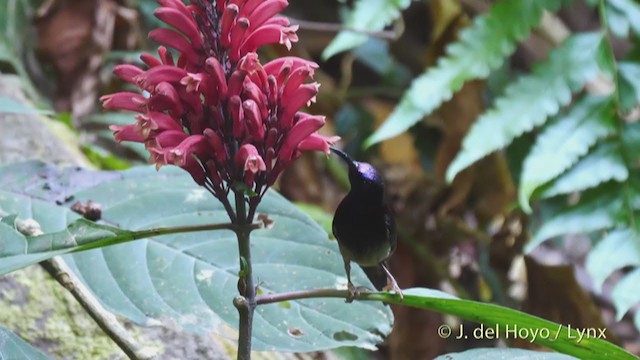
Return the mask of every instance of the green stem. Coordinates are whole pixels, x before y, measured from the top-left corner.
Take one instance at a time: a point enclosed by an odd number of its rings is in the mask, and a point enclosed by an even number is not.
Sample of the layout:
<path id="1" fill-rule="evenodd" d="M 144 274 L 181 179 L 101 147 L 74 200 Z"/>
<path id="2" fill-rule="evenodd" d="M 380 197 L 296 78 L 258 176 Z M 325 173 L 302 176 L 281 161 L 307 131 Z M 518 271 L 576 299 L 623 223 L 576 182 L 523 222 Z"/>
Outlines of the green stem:
<path id="1" fill-rule="evenodd" d="M 241 294 L 234 299 L 234 305 L 237 309 L 239 313 L 239 328 L 238 351 L 237 360 L 250 360 L 251 356 L 251 348 L 253 317 L 256 304 L 256 294 L 253 279 L 251 253 L 250 234 L 252 229 L 244 226 L 247 221 L 247 213 L 244 195 L 239 191 L 235 193 L 236 201 L 236 213 L 239 227 L 236 230 L 240 261 L 240 274 L 238 282 L 238 288 Z"/>
<path id="2" fill-rule="evenodd" d="M 620 89 L 620 81 L 618 73 L 618 69 L 614 51 L 606 13 L 606 5 L 604 0 L 600 0 L 598 6 L 600 21 L 605 33 L 605 43 L 608 59 L 611 65 L 611 74 L 614 84 L 614 92 L 613 94 L 617 117 L 616 126 L 616 130 L 617 134 L 616 138 L 619 144 L 623 161 L 628 169 L 632 169 L 634 161 L 628 155 L 624 140 L 625 122 L 620 115 L 622 112 Z M 638 225 L 635 216 L 633 205 L 631 204 L 632 192 L 630 188 L 629 181 L 624 181 L 622 190 L 624 194 L 623 199 L 624 205 L 628 213 L 629 224 L 634 231 L 638 231 Z"/>
<path id="3" fill-rule="evenodd" d="M 224 223 L 222 224 L 212 224 L 189 226 L 165 227 L 150 229 L 146 230 L 126 232 L 115 236 L 81 245 L 70 252 L 77 252 L 89 250 L 102 247 L 115 245 L 133 241 L 157 236 L 193 232 L 219 230 L 228 230 L 237 231 L 239 227 L 238 225 L 230 223 Z M 260 224 L 253 224 L 248 228 L 253 229 L 263 226 Z"/>
<path id="4" fill-rule="evenodd" d="M 262 305 L 286 301 L 313 298 L 322 298 L 329 297 L 346 298 L 350 295 L 348 290 L 327 289 L 314 289 L 310 290 L 303 290 L 280 293 L 274 293 L 261 295 L 256 298 L 256 305 Z M 356 300 L 365 300 L 370 293 L 358 293 L 355 297 Z"/>

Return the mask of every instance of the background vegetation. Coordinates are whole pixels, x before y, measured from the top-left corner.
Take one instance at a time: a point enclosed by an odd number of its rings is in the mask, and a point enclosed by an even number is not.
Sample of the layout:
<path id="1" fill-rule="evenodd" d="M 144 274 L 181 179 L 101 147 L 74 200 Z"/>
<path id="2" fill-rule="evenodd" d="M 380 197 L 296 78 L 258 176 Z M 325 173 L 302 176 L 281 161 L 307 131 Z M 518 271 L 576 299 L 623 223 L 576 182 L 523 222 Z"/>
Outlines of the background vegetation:
<path id="1" fill-rule="evenodd" d="M 313 112 L 329 116 L 326 133 L 342 136 L 341 145 L 357 159 L 369 161 L 384 172 L 399 231 L 399 246 L 390 266 L 402 288 L 420 287 L 443 290 L 462 298 L 498 304 L 577 328 L 607 328 L 607 339 L 637 355 L 640 351 L 640 230 L 637 216 L 640 209 L 640 47 L 640 4 L 632 0 L 502 0 L 493 2 L 482 0 L 361 0 L 342 2 L 331 0 L 292 0 L 286 14 L 300 25 L 300 40 L 292 52 L 320 63 L 317 78 L 323 85 Z M 142 49 L 151 47 L 145 32 L 159 24 L 152 14 L 156 4 L 149 0 L 97 0 L 78 2 L 67 0 L 7 0 L 0 5 L 0 71 L 19 75 L 24 90 L 39 112 L 63 122 L 76 133 L 84 153 L 97 169 L 123 169 L 145 162 L 144 148 L 115 144 L 106 124 L 131 123 L 131 115 L 100 112 L 96 98 L 123 87 L 110 73 L 114 64 L 135 61 Z M 445 322 L 455 326 L 461 320 L 417 309 L 394 307 L 395 323 L 391 336 L 376 354 L 347 350 L 343 356 L 389 358 L 430 358 L 449 352 L 496 346 L 496 340 L 438 338 L 436 329 Z M 345 172 L 339 162 L 319 156 L 306 156 L 283 176 L 277 189 L 327 229 L 335 207 L 348 188 Z M 7 97 L 0 97 L 0 112 L 34 112 Z M 527 340 L 514 340 L 509 346 L 538 349 Z M 272 57 L 285 50 L 276 46 L 263 55 Z M 470 330 L 479 325 L 464 322 Z"/>

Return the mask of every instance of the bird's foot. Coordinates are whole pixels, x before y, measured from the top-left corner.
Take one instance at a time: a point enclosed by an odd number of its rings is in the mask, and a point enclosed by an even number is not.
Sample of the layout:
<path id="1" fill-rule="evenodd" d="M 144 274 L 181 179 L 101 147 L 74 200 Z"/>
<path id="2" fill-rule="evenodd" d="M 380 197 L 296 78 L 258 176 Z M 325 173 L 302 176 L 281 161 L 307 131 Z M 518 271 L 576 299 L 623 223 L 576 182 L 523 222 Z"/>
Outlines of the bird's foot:
<path id="1" fill-rule="evenodd" d="M 388 280 L 387 284 L 383 289 L 383 291 L 392 291 L 397 294 L 400 298 L 401 299 L 403 299 L 403 295 L 402 291 L 393 278 L 388 278 Z"/>
<path id="2" fill-rule="evenodd" d="M 349 282 L 348 283 L 348 290 L 349 292 L 346 298 L 345 302 L 347 303 L 351 303 L 360 293 L 360 289 L 355 287 L 353 283 Z"/>

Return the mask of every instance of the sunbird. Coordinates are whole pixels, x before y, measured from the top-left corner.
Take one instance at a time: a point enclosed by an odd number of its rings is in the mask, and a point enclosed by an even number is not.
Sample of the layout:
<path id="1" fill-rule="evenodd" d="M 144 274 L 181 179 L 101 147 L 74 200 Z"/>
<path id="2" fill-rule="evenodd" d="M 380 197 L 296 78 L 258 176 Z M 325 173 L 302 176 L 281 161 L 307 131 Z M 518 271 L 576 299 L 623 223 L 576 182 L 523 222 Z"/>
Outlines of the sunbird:
<path id="1" fill-rule="evenodd" d="M 347 275 L 349 294 L 347 301 L 352 301 L 357 295 L 358 291 L 351 281 L 351 261 L 355 262 L 362 267 L 365 273 L 378 290 L 392 290 L 402 297 L 402 293 L 395 279 L 388 269 L 387 262 L 397 247 L 397 235 L 395 222 L 391 210 L 384 200 L 385 186 L 384 181 L 376 169 L 369 163 L 355 161 L 346 153 L 331 146 L 332 151 L 345 161 L 348 166 L 350 190 L 337 207 L 332 225 L 332 231 L 338 243 Z"/>

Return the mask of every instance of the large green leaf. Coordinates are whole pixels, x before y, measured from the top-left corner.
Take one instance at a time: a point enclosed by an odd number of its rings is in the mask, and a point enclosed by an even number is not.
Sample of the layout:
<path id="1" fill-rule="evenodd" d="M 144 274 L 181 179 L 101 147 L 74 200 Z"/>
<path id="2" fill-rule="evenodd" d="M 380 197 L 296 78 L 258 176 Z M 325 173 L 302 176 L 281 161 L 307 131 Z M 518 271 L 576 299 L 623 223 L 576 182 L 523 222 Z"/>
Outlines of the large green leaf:
<path id="1" fill-rule="evenodd" d="M 61 170 L 54 166 L 45 164 L 39 161 L 26 161 L 24 162 L 0 166 L 0 189 L 13 194 L 27 196 L 37 200 L 41 200 L 59 205 L 64 204 L 70 205 L 74 200 L 72 191 L 92 187 L 103 182 L 122 178 L 121 173 L 105 171 L 88 171 L 78 167 Z M 42 227 L 45 233 L 62 229 L 59 227 L 51 228 Z M 23 208 L 28 209 L 28 205 Z"/>
<path id="2" fill-rule="evenodd" d="M 408 129 L 449 99 L 469 80 L 485 78 L 494 70 L 501 66 L 505 58 L 513 52 L 517 42 L 525 38 L 538 23 L 545 9 L 552 11 L 558 8 L 564 1 L 554 0 L 502 0 L 493 5 L 487 14 L 476 17 L 472 25 L 461 32 L 459 40 L 447 47 L 445 56 L 439 59 L 436 66 L 428 69 L 425 73 L 416 79 L 403 97 L 400 103 L 384 123 L 366 142 L 367 146 L 396 136 Z"/>
<path id="3" fill-rule="evenodd" d="M 5 274 L 48 259 L 55 256 L 94 249 L 106 246 L 110 246 L 156 236 L 212 230 L 224 228 L 223 224 L 207 224 L 199 226 L 158 228 L 136 231 L 129 231 L 101 224 L 81 218 L 71 222 L 64 230 L 37 235 L 33 231 L 40 232 L 40 224 L 32 219 L 19 219 L 17 215 L 4 215 L 1 205 L 12 205 L 6 199 L 7 192 L 0 192 L 0 276 Z M 27 197 L 16 196 L 11 199 L 19 203 L 30 203 L 32 209 L 38 209 L 37 218 L 41 220 L 44 216 L 56 215 L 66 215 L 67 219 L 77 217 L 75 214 L 68 214 L 66 208 L 56 207 L 35 200 L 31 202 Z M 29 217 L 33 212 L 26 211 L 22 213 Z"/>
<path id="4" fill-rule="evenodd" d="M 577 358 L 562 354 L 536 351 L 510 348 L 503 349 L 497 348 L 479 348 L 457 353 L 451 353 L 439 356 L 433 360 L 493 360 L 498 359 L 521 360 L 571 360 Z"/>
<path id="5" fill-rule="evenodd" d="M 400 12 L 410 6 L 411 0 L 359 0 L 355 3 L 353 11 L 349 15 L 345 25 L 353 29 L 373 32 L 382 30 L 388 25 L 401 16 Z M 346 30 L 340 32 L 336 37 L 325 49 L 321 55 L 324 60 L 328 59 L 334 55 L 341 52 L 358 47 L 366 42 L 369 37 L 365 34 Z"/>
<path id="6" fill-rule="evenodd" d="M 450 182 L 460 171 L 487 155 L 508 145 L 517 137 L 544 123 L 548 117 L 557 113 L 561 106 L 568 104 L 571 100 L 573 92 L 578 90 L 589 80 L 598 74 L 598 55 L 601 48 L 602 33 L 585 33 L 572 36 L 550 54 L 549 59 L 535 67 L 532 73 L 522 77 L 505 90 L 505 95 L 496 100 L 494 107 L 483 114 L 473 125 L 463 141 L 462 148 L 447 171 L 447 178 Z"/>
<path id="7" fill-rule="evenodd" d="M 498 338 L 506 340 L 508 335 L 511 340 L 515 338 L 545 346 L 560 352 L 574 356 L 580 359 L 639 359 L 617 346 L 593 335 L 581 338 L 576 329 L 554 323 L 550 321 L 515 310 L 491 304 L 459 299 L 436 290 L 420 288 L 404 290 L 404 299 L 400 300 L 397 295 L 386 293 L 363 294 L 360 299 L 366 300 L 376 300 L 399 304 L 452 315 L 483 324 L 485 329 L 491 328 Z M 450 328 L 449 336 L 453 339 L 460 336 L 459 328 Z M 463 328 L 463 336 L 473 337 L 472 330 Z"/>
<path id="8" fill-rule="evenodd" d="M 581 159 L 574 166 L 544 187 L 540 195 L 544 198 L 586 190 L 608 181 L 613 180 L 620 182 L 627 180 L 629 176 L 629 172 L 624 162 L 619 144 L 603 142 L 596 146 L 591 152 Z"/>
<path id="9" fill-rule="evenodd" d="M 45 360 L 49 358 L 42 353 L 4 327 L 0 326 L 0 360 Z"/>
<path id="10" fill-rule="evenodd" d="M 53 114 L 53 112 L 49 110 L 41 110 L 29 107 L 11 98 L 3 96 L 0 96 L 0 113 L 18 113 L 27 114 L 32 113 L 49 114 Z"/>
<path id="11" fill-rule="evenodd" d="M 623 228 L 612 231 L 601 240 L 598 243 L 590 252 L 586 260 L 586 269 L 593 278 L 596 289 L 600 289 L 607 278 L 616 270 L 628 265 L 640 266 L 640 238 L 636 232 L 630 229 Z"/>
<path id="12" fill-rule="evenodd" d="M 230 231 L 212 231 L 156 237 L 65 256 L 67 262 L 107 308 L 140 324 L 166 323 L 199 333 L 215 332 L 233 337 L 238 319 L 232 301 L 237 292 L 238 255 L 235 234 Z M 65 217 L 66 213 L 57 211 L 50 215 L 40 207 L 40 202 L 56 199 L 63 193 L 85 204 L 89 199 L 102 206 L 102 223 L 124 229 L 136 230 L 166 227 L 226 223 L 229 219 L 221 204 L 200 187 L 182 170 L 168 167 L 157 173 L 151 168 L 138 168 L 119 173 L 96 172 L 93 186 L 74 177 L 89 178 L 94 173 L 72 169 L 57 173 L 49 168 L 34 166 L 30 163 L 0 169 L 0 184 L 17 193 L 18 189 L 39 198 L 24 204 L 17 196 L 11 212 L 23 219 L 32 218 L 40 223 L 45 233 L 64 231 L 73 220 Z M 324 287 L 345 287 L 346 281 L 342 261 L 335 241 L 331 241 L 319 225 L 274 191 L 266 195 L 259 209 L 275 220 L 274 228 L 254 231 L 252 237 L 254 269 L 261 292 L 279 292 Z M 273 307 L 262 307 L 257 310 L 254 327 L 254 350 L 309 351 L 346 346 L 373 348 L 390 331 L 393 317 L 388 307 L 381 304 L 346 304 L 340 299 L 294 301 Z M 371 286 L 363 272 L 356 267 L 353 273 L 356 284 Z M 54 196 L 44 188 L 57 189 L 58 193 Z M 29 177 L 29 164 L 34 170 Z"/>
<path id="13" fill-rule="evenodd" d="M 15 214 L 27 215 L 30 211 L 18 211 L 13 215 L 6 215 L 5 210 L 11 207 L 7 193 L 0 190 L 0 275 L 2 275 L 56 256 L 72 251 L 86 240 L 90 242 L 92 239 L 91 234 L 99 234 L 99 232 L 89 232 L 89 236 L 84 236 L 86 233 L 82 226 L 78 227 L 84 221 L 89 229 L 92 225 L 91 222 L 80 220 L 76 223 L 72 223 L 67 229 L 41 236 L 26 236 L 16 229 L 24 222 Z M 35 201 L 31 203 L 29 198 L 16 196 L 12 200 L 16 199 L 16 204 L 29 204 L 41 222 L 46 224 L 48 219 L 57 218 L 57 221 L 64 222 L 66 217 L 64 209 Z M 77 239 L 74 235 L 79 229 L 82 234 Z M 40 224 L 31 223 L 32 227 Z"/>
<path id="14" fill-rule="evenodd" d="M 521 205 L 525 210 L 530 211 L 529 198 L 537 188 L 560 175 L 577 162 L 579 158 L 587 153 L 588 149 L 600 139 L 615 132 L 616 126 L 615 107 L 611 97 L 595 97 L 587 96 L 573 106 L 569 113 L 559 118 L 542 131 L 524 162 L 522 173 L 520 178 L 519 199 Z"/>

